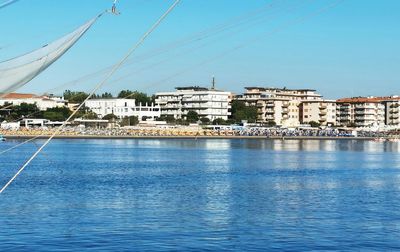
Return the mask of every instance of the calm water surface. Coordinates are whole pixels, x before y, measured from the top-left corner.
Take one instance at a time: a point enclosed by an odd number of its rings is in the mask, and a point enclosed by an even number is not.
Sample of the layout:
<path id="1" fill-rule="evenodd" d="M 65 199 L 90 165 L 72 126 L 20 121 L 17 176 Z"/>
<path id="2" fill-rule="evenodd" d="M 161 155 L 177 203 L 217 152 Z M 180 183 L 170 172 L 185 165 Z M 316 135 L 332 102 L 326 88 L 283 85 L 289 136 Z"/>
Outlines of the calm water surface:
<path id="1" fill-rule="evenodd" d="M 133 251 L 206 250 L 210 251 L 229 250 L 243 251 L 262 250 L 360 250 L 383 251 L 400 249 L 400 143 L 380 143 L 364 141 L 342 140 L 338 141 L 258 140 L 55 140 L 21 175 L 0 197 L 0 251 L 68 251 Z M 2 186 L 37 147 L 33 142 L 0 157 L 0 181 Z M 0 142 L 0 151 L 18 143 L 17 141 Z"/>

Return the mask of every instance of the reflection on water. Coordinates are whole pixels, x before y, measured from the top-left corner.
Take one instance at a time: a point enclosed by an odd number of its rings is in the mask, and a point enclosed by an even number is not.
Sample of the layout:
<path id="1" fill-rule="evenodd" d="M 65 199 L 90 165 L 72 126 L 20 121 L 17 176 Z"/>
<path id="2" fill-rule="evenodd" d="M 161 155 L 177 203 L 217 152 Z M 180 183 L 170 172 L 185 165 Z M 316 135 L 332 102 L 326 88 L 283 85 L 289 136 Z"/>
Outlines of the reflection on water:
<path id="1" fill-rule="evenodd" d="M 345 140 L 334 141 L 296 140 L 153 140 L 55 140 L 32 164 L 1 197 L 0 234 L 0 251 L 22 248 L 29 250 L 154 250 L 158 251 L 175 250 L 314 250 L 400 250 L 400 158 L 400 143 Z M 4 183 L 38 146 L 29 143 L 16 151 L 0 156 L 0 183 Z M 19 143 L 18 141 L 8 141 L 0 144 L 0 151 Z"/>

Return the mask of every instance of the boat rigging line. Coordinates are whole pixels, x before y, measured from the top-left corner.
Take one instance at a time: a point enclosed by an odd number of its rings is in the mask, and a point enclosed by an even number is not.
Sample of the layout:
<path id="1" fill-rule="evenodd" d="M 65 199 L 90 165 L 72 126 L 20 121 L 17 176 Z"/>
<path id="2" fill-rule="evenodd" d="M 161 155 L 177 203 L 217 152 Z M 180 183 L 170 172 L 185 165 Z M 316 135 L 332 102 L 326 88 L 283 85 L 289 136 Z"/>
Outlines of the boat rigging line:
<path id="1" fill-rule="evenodd" d="M 79 110 L 79 109 L 83 107 L 86 101 L 90 99 L 96 92 L 99 89 L 114 75 L 129 58 L 144 42 L 149 36 L 175 8 L 179 4 L 180 0 L 176 0 L 169 8 L 150 28 L 139 40 L 127 53 L 112 69 L 103 80 L 98 83 L 94 88 L 89 95 L 78 107 L 68 118 L 62 125 L 58 127 L 56 131 L 44 142 L 41 146 L 24 164 L 17 172 L 0 190 L 0 194 L 4 192 L 6 189 L 21 173 L 40 153 L 51 141 L 65 126 L 75 115 Z"/>
<path id="2" fill-rule="evenodd" d="M 17 2 L 18 1 L 20 0 L 8 0 L 2 3 L 0 3 L 0 9 L 4 8 Z"/>

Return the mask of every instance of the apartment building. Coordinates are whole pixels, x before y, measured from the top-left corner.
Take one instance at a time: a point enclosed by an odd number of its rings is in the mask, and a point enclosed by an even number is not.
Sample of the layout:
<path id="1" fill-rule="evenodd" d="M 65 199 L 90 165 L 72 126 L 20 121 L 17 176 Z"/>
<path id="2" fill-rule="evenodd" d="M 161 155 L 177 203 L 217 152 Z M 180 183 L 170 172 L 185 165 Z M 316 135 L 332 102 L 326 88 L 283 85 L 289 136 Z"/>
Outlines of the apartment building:
<path id="1" fill-rule="evenodd" d="M 330 122 L 335 121 L 331 114 L 334 113 L 335 107 L 333 102 L 322 100 L 322 96 L 315 91 L 317 90 L 307 89 L 268 88 L 258 87 L 246 87 L 246 92 L 242 95 L 238 96 L 237 99 L 243 101 L 250 106 L 257 106 L 258 110 L 258 122 L 275 122 L 278 126 L 295 127 L 303 123 L 307 123 L 314 120 L 322 123 L 326 125 Z M 313 108 L 308 109 L 309 104 L 318 104 L 318 110 L 316 113 Z M 303 106 L 307 110 L 303 114 Z M 324 104 L 319 109 L 320 103 Z M 328 114 L 328 105 L 329 107 L 329 117 Z"/>
<path id="2" fill-rule="evenodd" d="M 242 95 L 236 96 L 236 99 L 244 102 L 248 106 L 256 106 L 258 110 L 258 122 L 273 122 L 279 125 L 283 125 L 288 118 L 289 106 L 289 99 L 282 98 L 278 98 L 270 92 L 268 92 L 266 88 L 254 87 L 246 87 L 246 92 Z"/>
<path id="3" fill-rule="evenodd" d="M 400 97 L 396 96 L 392 96 L 394 97 L 389 97 L 383 98 L 383 103 L 385 107 L 385 124 L 391 126 L 400 126 L 400 117 L 399 119 L 400 111 Z"/>
<path id="4" fill-rule="evenodd" d="M 85 107 L 89 108 L 93 112 L 97 114 L 99 118 L 103 118 L 104 116 L 109 114 L 113 114 L 119 118 L 122 118 L 132 116 L 137 116 L 140 121 L 147 119 L 153 119 L 161 117 L 161 110 L 160 106 L 152 104 L 142 104 L 136 105 L 136 99 L 128 99 L 110 98 L 108 99 L 90 99 L 85 103 Z"/>
<path id="5" fill-rule="evenodd" d="M 336 125 L 336 100 L 305 100 L 300 105 L 300 120 L 301 124 L 307 124 L 313 121 L 318 123 L 323 126 L 331 126 Z"/>
<path id="6" fill-rule="evenodd" d="M 161 111 L 161 115 L 168 116 L 172 116 L 176 119 L 184 119 L 189 111 L 196 111 L 200 117 L 208 118 L 212 121 L 219 118 L 227 120 L 231 113 L 230 112 L 231 93 L 223 91 L 217 90 L 214 88 L 209 89 L 207 88 L 195 86 L 191 86 L 187 87 L 177 87 L 175 92 L 162 92 L 156 93 L 156 103 L 160 105 Z"/>
<path id="7" fill-rule="evenodd" d="M 370 127 L 373 126 L 381 126 L 385 124 L 385 106 L 382 97 L 358 97 L 356 98 L 346 98 L 340 99 L 336 101 L 337 105 L 337 124 L 341 126 Z"/>

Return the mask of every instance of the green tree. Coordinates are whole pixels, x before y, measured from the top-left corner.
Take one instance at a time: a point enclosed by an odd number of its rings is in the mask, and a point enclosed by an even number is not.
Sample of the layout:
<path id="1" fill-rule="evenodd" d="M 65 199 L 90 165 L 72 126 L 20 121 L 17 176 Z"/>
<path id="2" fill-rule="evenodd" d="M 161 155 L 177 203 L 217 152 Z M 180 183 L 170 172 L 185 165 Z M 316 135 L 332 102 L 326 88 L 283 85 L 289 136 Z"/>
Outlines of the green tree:
<path id="1" fill-rule="evenodd" d="M 113 98 L 113 95 L 110 93 L 106 92 L 102 94 L 101 93 L 101 98 Z"/>
<path id="2" fill-rule="evenodd" d="M 170 115 L 163 115 L 159 118 L 157 119 L 160 121 L 165 121 L 169 124 L 172 124 L 176 122 L 176 118 L 175 120 L 174 116 Z"/>
<path id="3" fill-rule="evenodd" d="M 46 119 L 50 120 L 51 121 L 65 121 L 65 120 L 62 114 L 60 113 L 48 111 L 45 111 L 43 114 L 43 118 Z"/>
<path id="4" fill-rule="evenodd" d="M 39 118 L 43 116 L 43 115 L 42 111 L 40 111 L 36 104 L 32 104 L 22 103 L 20 105 L 16 105 L 9 108 L 10 109 L 10 113 L 6 118 L 7 121 L 12 121 L 17 120 L 23 118 L 35 118 L 35 117 Z"/>
<path id="5" fill-rule="evenodd" d="M 193 111 L 189 111 L 186 116 L 186 121 L 190 123 L 194 123 L 198 121 L 199 120 L 199 116 L 197 112 Z"/>
<path id="6" fill-rule="evenodd" d="M 213 125 L 227 125 L 227 123 L 224 119 L 220 118 L 217 118 L 213 120 Z"/>
<path id="7" fill-rule="evenodd" d="M 309 124 L 311 127 L 319 127 L 320 125 L 321 124 L 315 121 L 310 121 Z"/>
<path id="8" fill-rule="evenodd" d="M 200 121 L 201 121 L 203 125 L 207 125 L 210 124 L 210 119 L 206 117 L 202 117 L 201 119 L 200 117 Z"/>
<path id="9" fill-rule="evenodd" d="M 54 108 L 49 108 L 44 112 L 43 113 L 43 118 L 52 121 L 64 121 L 70 116 L 72 112 L 66 107 L 58 107 Z"/>
<path id="10" fill-rule="evenodd" d="M 246 104 L 242 101 L 235 100 L 232 102 L 232 106 L 231 113 L 232 113 L 231 118 L 236 122 L 238 123 L 242 121 L 242 120 L 246 120 L 251 123 L 256 122 L 257 118 L 257 107 L 253 106 L 246 106 Z"/>
<path id="11" fill-rule="evenodd" d="M 143 105 L 147 103 L 147 104 L 151 104 L 152 102 L 152 97 L 149 97 L 146 93 L 135 91 L 127 90 L 123 90 L 118 94 L 118 98 L 133 99 L 135 99 L 136 106 L 137 105 L 140 103 L 144 104 Z"/>
<path id="12" fill-rule="evenodd" d="M 121 126 L 134 126 L 138 124 L 139 122 L 139 120 L 137 116 L 129 116 L 131 117 L 126 117 L 122 119 Z"/>
<path id="13" fill-rule="evenodd" d="M 91 97 L 93 98 L 96 99 L 103 98 L 101 99 L 106 99 L 113 98 L 113 95 L 111 93 L 107 92 L 100 94 L 95 94 Z"/>
<path id="14" fill-rule="evenodd" d="M 267 126 L 270 127 L 275 127 L 277 125 L 275 121 L 271 120 L 270 119 L 267 123 Z"/>
<path id="15" fill-rule="evenodd" d="M 97 114 L 91 111 L 87 111 L 89 112 L 85 112 L 82 116 L 83 119 L 94 120 L 94 119 L 98 119 L 98 118 Z"/>
<path id="16" fill-rule="evenodd" d="M 119 118 L 115 115 L 113 114 L 108 114 L 106 115 L 101 119 L 106 120 L 110 120 L 108 121 L 112 120 L 115 120 Z"/>
<path id="17" fill-rule="evenodd" d="M 177 119 L 175 122 L 176 124 L 181 125 L 189 125 L 189 122 L 185 120 L 181 119 Z"/>
<path id="18" fill-rule="evenodd" d="M 235 120 L 230 118 L 231 119 L 226 120 L 226 124 L 229 125 L 235 124 Z"/>
<path id="19" fill-rule="evenodd" d="M 84 92 L 66 90 L 63 95 L 65 100 L 67 100 L 71 103 L 81 103 L 90 95 Z"/>

